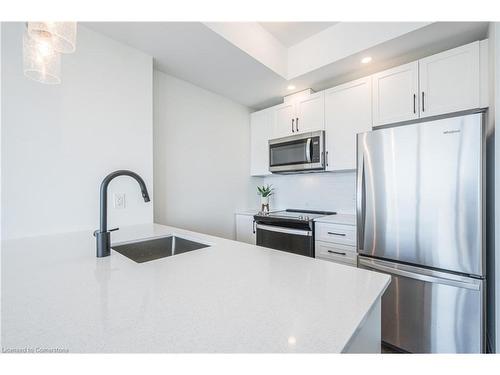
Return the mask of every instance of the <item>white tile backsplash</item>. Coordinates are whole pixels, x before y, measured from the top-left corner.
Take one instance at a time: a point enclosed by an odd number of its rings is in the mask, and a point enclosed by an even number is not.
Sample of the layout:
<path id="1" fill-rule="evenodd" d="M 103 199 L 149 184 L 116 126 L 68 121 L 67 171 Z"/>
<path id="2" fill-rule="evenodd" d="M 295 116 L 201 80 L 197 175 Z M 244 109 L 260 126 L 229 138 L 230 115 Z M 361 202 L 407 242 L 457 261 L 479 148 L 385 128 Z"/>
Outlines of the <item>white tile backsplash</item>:
<path id="1" fill-rule="evenodd" d="M 356 194 L 355 187 L 356 175 L 355 171 L 350 171 L 346 172 L 335 172 L 283 175 L 275 175 L 264 177 L 264 184 L 272 184 L 275 189 L 275 193 L 271 198 L 270 205 L 271 210 L 276 209 L 292 208 L 318 210 L 329 210 L 344 213 L 355 213 L 355 204 Z"/>

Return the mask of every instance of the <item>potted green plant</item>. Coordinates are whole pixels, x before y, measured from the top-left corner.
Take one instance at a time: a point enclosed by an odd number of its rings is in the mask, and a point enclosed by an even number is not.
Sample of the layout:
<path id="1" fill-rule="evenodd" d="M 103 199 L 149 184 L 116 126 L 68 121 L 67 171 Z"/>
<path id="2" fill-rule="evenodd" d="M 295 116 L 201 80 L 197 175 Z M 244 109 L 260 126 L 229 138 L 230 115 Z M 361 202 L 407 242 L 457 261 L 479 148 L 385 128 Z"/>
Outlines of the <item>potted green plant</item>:
<path id="1" fill-rule="evenodd" d="M 262 186 L 257 186 L 258 193 L 261 197 L 261 211 L 264 212 L 269 212 L 269 197 L 274 194 L 274 188 L 270 185 L 264 185 Z"/>

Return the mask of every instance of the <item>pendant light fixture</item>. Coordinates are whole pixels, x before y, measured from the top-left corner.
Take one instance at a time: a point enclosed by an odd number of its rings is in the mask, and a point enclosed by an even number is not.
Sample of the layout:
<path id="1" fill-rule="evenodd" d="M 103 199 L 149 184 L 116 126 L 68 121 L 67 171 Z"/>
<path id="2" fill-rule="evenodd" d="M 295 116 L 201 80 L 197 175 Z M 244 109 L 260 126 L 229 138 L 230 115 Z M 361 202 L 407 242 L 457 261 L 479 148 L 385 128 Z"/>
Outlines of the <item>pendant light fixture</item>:
<path id="1" fill-rule="evenodd" d="M 76 46 L 76 22 L 28 22 L 28 32 L 30 36 L 36 39 L 39 38 L 45 38 L 49 37 L 52 38 L 53 47 L 55 51 L 66 54 L 75 52 Z"/>
<path id="2" fill-rule="evenodd" d="M 41 83 L 50 84 L 59 84 L 61 81 L 61 55 L 54 50 L 50 38 L 33 39 L 26 30 L 23 36 L 23 68 L 25 76 Z"/>
<path id="3" fill-rule="evenodd" d="M 59 84 L 61 81 L 61 53 L 71 53 L 75 51 L 76 47 L 76 22 L 28 22 L 26 30 L 23 36 L 23 69 L 26 76 L 38 82 L 49 84 Z"/>

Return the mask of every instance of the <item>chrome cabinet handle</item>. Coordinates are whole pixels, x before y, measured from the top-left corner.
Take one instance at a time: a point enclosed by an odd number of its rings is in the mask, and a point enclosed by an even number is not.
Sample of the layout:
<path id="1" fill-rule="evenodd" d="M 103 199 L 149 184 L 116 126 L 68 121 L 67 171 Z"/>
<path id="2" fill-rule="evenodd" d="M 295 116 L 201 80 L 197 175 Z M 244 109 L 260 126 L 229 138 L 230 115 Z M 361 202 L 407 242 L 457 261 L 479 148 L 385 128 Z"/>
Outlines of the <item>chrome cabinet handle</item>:
<path id="1" fill-rule="evenodd" d="M 257 233 L 256 232 L 256 222 L 257 221 L 253 220 L 253 234 Z"/>
<path id="2" fill-rule="evenodd" d="M 326 165 L 327 166 L 329 166 L 328 157 L 328 151 L 326 151 L 325 159 Z"/>
<path id="3" fill-rule="evenodd" d="M 339 255 L 346 256 L 346 253 L 345 252 L 341 252 L 330 250 L 328 250 L 328 253 L 336 254 Z"/>
<path id="4" fill-rule="evenodd" d="M 331 235 L 342 236 L 346 236 L 346 234 L 342 233 L 330 232 L 326 232 Z"/>
<path id="5" fill-rule="evenodd" d="M 415 115 L 416 112 L 416 94 L 413 94 L 413 111 Z"/>
<path id="6" fill-rule="evenodd" d="M 296 121 L 296 129 L 297 133 L 299 130 L 298 126 L 299 122 L 299 118 L 297 116 Z"/>
<path id="7" fill-rule="evenodd" d="M 294 123 L 295 119 L 292 119 L 292 132 L 295 132 L 294 127 Z"/>
<path id="8" fill-rule="evenodd" d="M 425 103 L 424 92 L 422 92 L 422 112 L 425 112 Z"/>

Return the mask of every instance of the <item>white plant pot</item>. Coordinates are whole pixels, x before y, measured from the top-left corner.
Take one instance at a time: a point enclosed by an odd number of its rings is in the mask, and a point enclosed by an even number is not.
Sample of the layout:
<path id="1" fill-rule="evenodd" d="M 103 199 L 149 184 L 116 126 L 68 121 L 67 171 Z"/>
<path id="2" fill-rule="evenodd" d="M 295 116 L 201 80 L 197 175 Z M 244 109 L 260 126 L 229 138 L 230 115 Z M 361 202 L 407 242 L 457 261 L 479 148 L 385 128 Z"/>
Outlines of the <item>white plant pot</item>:
<path id="1" fill-rule="evenodd" d="M 269 196 L 265 197 L 262 197 L 261 195 L 261 211 L 264 212 L 269 212 Z"/>

